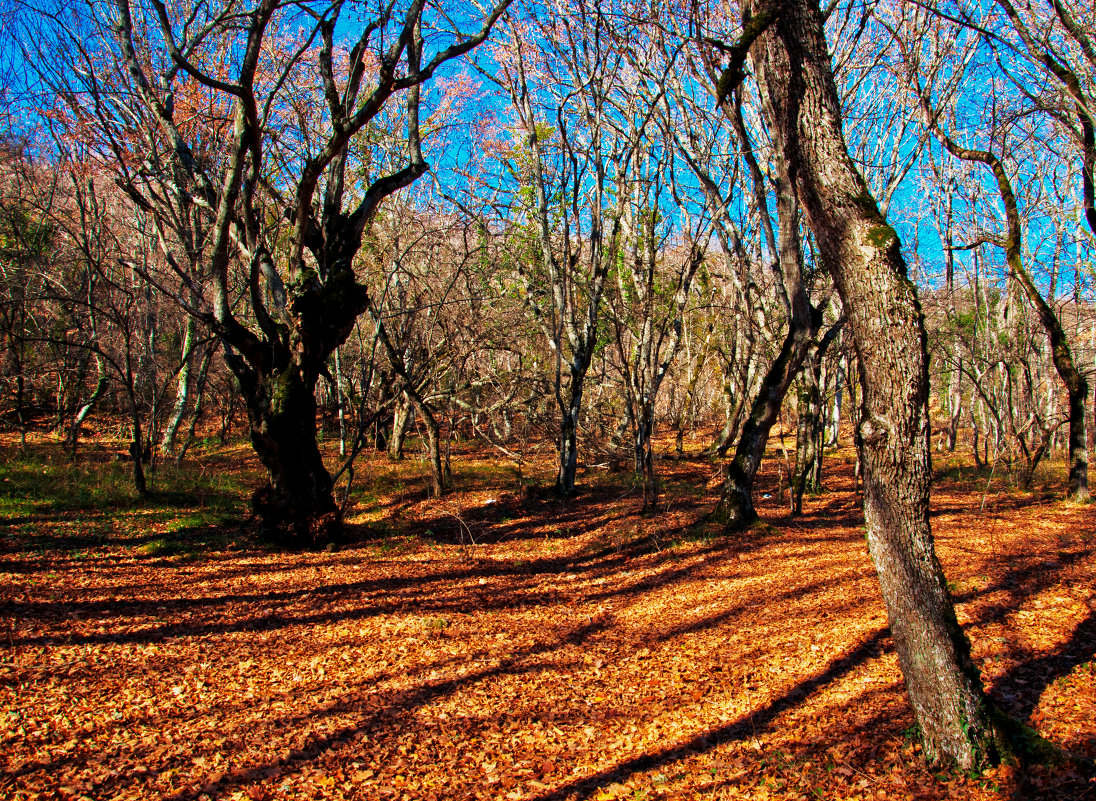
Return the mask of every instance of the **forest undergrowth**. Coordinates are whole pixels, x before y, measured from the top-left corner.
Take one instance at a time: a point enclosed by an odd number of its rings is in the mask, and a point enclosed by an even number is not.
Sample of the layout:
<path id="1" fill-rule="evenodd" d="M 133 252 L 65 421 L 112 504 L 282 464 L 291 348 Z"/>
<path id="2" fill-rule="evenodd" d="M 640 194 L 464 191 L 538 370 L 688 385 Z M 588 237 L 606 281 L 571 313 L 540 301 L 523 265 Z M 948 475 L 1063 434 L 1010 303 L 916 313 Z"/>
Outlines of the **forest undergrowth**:
<path id="1" fill-rule="evenodd" d="M 248 491 L 260 482 L 255 458 L 245 447 L 203 451 L 184 469 L 160 468 L 149 502 L 128 498 L 124 471 L 101 442 L 72 466 L 50 442 L 33 442 L 26 458 L 8 441 L 0 462 L 0 793 L 4 798 L 482 799 L 736 798 L 905 799 L 1096 798 L 1096 783 L 1065 768 L 1025 773 L 1004 769 L 977 776 L 934 770 L 923 761 L 867 550 L 849 448 L 828 456 L 825 493 L 806 499 L 804 515 L 789 517 L 776 447 L 759 480 L 757 496 L 763 524 L 730 537 L 702 522 L 719 494 L 718 468 L 698 455 L 658 462 L 663 485 L 658 511 L 645 513 L 630 475 L 590 466 L 577 497 L 565 503 L 536 488 L 552 481 L 551 453 L 515 469 L 470 446 L 454 447 L 454 490 L 439 501 L 428 498 L 424 465 L 372 457 L 360 465 L 346 543 L 324 551 L 287 552 L 257 542 L 245 520 Z M 988 690 L 1003 708 L 1067 750 L 1096 758 L 1096 514 L 1041 485 L 1023 494 L 953 461 L 942 461 L 932 500 L 938 552 Z"/>

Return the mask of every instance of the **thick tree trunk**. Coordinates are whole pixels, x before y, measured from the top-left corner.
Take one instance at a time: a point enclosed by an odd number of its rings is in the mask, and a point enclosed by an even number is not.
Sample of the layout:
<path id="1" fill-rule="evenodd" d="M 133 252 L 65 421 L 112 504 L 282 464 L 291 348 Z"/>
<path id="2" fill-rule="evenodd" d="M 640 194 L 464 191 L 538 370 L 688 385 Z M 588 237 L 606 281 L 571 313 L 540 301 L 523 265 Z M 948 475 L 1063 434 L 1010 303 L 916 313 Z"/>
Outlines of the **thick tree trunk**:
<path id="1" fill-rule="evenodd" d="M 316 437 L 316 404 L 314 391 L 317 377 L 316 373 L 304 374 L 297 365 L 291 365 L 251 382 L 241 376 L 250 427 L 251 442 L 267 473 L 268 483 L 254 494 L 252 504 L 269 536 L 300 546 L 320 544 L 339 534 L 338 510 L 334 500 L 332 479 L 323 462 Z"/>
<path id="2" fill-rule="evenodd" d="M 863 465 L 868 546 L 878 575 L 899 660 L 928 758 L 974 770 L 995 759 L 995 734 L 988 705 L 964 635 L 957 622 L 942 570 L 936 557 L 929 520 L 930 450 L 927 357 L 923 318 L 914 285 L 908 278 L 896 232 L 888 225 L 849 156 L 842 131 L 840 106 L 818 4 L 812 0 L 790 0 L 780 5 L 780 17 L 760 40 L 755 53 L 758 77 L 770 98 L 771 128 L 779 154 L 794 177 L 802 208 L 841 296 L 861 365 L 862 406 L 859 433 Z"/>

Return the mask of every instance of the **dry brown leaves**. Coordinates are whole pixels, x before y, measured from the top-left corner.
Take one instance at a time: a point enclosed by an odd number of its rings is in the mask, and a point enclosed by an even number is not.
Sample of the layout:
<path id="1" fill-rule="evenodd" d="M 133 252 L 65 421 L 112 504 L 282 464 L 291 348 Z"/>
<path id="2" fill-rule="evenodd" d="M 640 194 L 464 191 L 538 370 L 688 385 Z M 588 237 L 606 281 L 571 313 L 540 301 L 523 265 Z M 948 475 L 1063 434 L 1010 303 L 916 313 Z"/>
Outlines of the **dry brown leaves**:
<path id="1" fill-rule="evenodd" d="M 497 799 L 658 798 L 1004 798 L 1001 776 L 935 775 L 920 757 L 864 538 L 848 465 L 841 456 L 830 463 L 830 493 L 809 501 L 807 515 L 790 520 L 774 496 L 761 506 L 769 526 L 734 538 L 675 539 L 714 500 L 710 466 L 700 461 L 666 462 L 668 512 L 643 517 L 635 494 L 610 479 L 566 505 L 482 484 L 437 503 L 421 500 L 415 485 L 386 495 L 360 518 L 375 529 L 379 520 L 419 536 L 378 539 L 330 553 L 225 552 L 195 557 L 153 558 L 126 547 L 103 548 L 86 556 L 12 551 L 2 559 L 4 628 L 0 684 L 0 793 L 7 798 L 228 798 Z M 937 545 L 989 691 L 1012 713 L 1064 747 L 1096 756 L 1096 568 L 1093 512 L 1032 496 L 997 495 L 988 502 L 965 486 L 944 486 L 935 493 Z M 1025 793 L 1084 792 L 1084 778 L 1028 776 Z M 766 476 L 758 494 L 776 495 L 774 474 Z"/>

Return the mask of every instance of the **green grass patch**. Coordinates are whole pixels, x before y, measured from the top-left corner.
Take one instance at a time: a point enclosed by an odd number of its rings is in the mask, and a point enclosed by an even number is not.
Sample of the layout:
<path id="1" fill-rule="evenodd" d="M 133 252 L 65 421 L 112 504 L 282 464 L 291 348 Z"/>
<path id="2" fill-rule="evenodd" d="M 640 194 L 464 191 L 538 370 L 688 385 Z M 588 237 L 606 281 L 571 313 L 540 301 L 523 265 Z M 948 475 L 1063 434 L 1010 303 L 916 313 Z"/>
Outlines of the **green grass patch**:
<path id="1" fill-rule="evenodd" d="M 70 553 L 110 545 L 135 546 L 157 553 L 223 547 L 234 539 L 223 533 L 226 527 L 236 526 L 247 505 L 249 490 L 237 471 L 218 470 L 218 459 L 160 464 L 147 472 L 150 496 L 143 498 L 134 490 L 131 463 L 114 460 L 112 451 L 88 448 L 74 460 L 58 444 L 43 443 L 23 453 L 13 446 L 0 447 L 0 520 L 9 528 L 8 547 L 18 551 L 64 550 Z"/>

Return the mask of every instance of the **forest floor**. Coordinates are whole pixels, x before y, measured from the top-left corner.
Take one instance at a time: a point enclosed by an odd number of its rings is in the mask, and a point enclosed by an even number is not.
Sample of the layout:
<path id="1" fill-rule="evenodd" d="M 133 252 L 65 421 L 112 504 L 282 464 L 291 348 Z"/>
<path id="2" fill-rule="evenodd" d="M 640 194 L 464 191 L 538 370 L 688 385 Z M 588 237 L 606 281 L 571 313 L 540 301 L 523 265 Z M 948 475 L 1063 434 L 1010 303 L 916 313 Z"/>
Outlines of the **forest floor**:
<path id="1" fill-rule="evenodd" d="M 550 459 L 519 472 L 472 448 L 453 453 L 455 491 L 437 502 L 425 496 L 422 463 L 369 459 L 358 472 L 359 502 L 349 516 L 354 541 L 332 551 L 287 552 L 260 545 L 241 526 L 248 489 L 260 481 L 246 446 L 203 452 L 182 472 L 160 471 L 154 500 L 137 503 L 122 490 L 125 471 L 99 443 L 75 466 L 46 441 L 21 458 L 9 442 L 0 451 L 0 798 L 395 799 L 639 799 L 672 798 L 905 799 L 1096 798 L 1096 783 L 1069 771 L 967 776 L 930 769 L 922 758 L 865 541 L 848 448 L 827 457 L 826 493 L 806 500 L 805 514 L 792 519 L 771 458 L 757 488 L 764 525 L 730 538 L 697 523 L 718 496 L 717 471 L 702 457 L 659 461 L 664 489 L 658 513 L 644 515 L 630 476 L 592 467 L 579 477 L 584 490 L 567 504 L 528 489 L 529 482 L 548 482 Z M 1066 504 L 1054 487 L 1019 493 L 953 461 L 942 464 L 932 500 L 938 551 L 987 688 L 1005 709 L 1068 750 L 1096 757 L 1096 508 Z"/>

